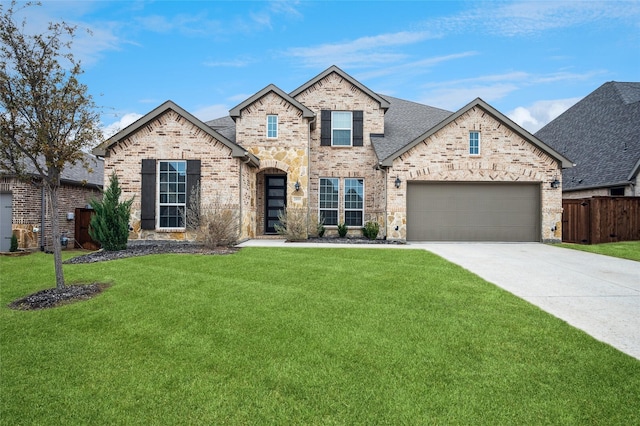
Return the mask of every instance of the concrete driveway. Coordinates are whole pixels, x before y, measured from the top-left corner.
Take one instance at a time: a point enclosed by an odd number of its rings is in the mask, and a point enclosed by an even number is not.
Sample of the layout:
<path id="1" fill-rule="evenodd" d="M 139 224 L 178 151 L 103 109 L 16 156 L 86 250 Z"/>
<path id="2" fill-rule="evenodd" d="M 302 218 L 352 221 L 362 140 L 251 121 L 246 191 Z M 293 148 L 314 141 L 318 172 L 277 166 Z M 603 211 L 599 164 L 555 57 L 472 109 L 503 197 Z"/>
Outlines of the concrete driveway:
<path id="1" fill-rule="evenodd" d="M 300 248 L 311 247 L 425 249 L 459 265 L 485 279 L 612 346 L 640 360 L 640 262 L 620 259 L 537 243 L 412 243 L 405 245 L 386 245 L 287 243 L 282 240 L 250 240 L 240 245 L 242 247 L 259 246 Z"/>
<path id="2" fill-rule="evenodd" d="M 640 262 L 620 259 L 536 243 L 411 243 L 410 247 L 423 248 L 457 264 L 591 335 L 608 344 L 640 360 Z"/>

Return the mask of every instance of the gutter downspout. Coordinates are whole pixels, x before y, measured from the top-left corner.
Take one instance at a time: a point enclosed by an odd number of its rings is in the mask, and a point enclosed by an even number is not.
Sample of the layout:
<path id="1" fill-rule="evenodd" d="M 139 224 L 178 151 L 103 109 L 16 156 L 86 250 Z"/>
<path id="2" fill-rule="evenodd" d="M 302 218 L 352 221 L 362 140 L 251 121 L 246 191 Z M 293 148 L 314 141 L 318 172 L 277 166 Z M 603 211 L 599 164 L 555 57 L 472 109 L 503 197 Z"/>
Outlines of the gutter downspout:
<path id="1" fill-rule="evenodd" d="M 385 235 L 384 239 L 387 240 L 388 238 L 388 219 L 389 215 L 388 208 L 388 168 L 384 168 L 380 167 L 384 175 L 384 195 L 385 199 L 384 218 L 383 217 L 384 223 L 384 229 Z"/>
<path id="2" fill-rule="evenodd" d="M 309 121 L 308 128 L 308 137 L 307 160 L 308 163 L 307 168 L 307 224 L 311 223 L 310 222 L 311 211 L 310 200 L 310 194 L 311 162 L 311 134 L 312 128 L 311 130 L 312 125 L 316 122 L 316 115 Z M 308 233 L 308 225 L 307 227 L 307 235 Z"/>
<path id="3" fill-rule="evenodd" d="M 45 191 L 44 184 L 41 188 L 41 219 L 40 236 L 41 244 L 40 249 L 43 253 L 45 250 L 44 234 L 45 232 L 45 213 L 46 215 L 45 208 Z"/>
<path id="4" fill-rule="evenodd" d="M 251 158 L 248 154 L 248 152 L 245 152 L 246 159 L 240 163 L 239 176 L 239 216 L 238 220 L 239 224 L 239 233 L 238 238 L 242 240 L 242 231 L 243 209 L 243 190 L 244 192 L 243 183 L 243 177 L 244 165 L 248 164 L 251 160 Z"/>

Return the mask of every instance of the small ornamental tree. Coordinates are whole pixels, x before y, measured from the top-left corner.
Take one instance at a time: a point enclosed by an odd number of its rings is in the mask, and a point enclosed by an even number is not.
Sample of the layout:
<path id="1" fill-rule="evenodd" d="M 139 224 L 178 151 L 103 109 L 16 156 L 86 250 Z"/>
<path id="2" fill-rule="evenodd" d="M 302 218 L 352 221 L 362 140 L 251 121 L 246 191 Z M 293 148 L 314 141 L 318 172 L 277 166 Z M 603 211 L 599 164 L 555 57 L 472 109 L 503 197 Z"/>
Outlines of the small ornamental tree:
<path id="1" fill-rule="evenodd" d="M 117 176 L 115 172 L 111 175 L 109 186 L 104 192 L 102 201 L 93 200 L 89 203 L 96 212 L 91 218 L 89 233 L 92 238 L 101 243 L 104 250 L 111 251 L 126 250 L 129 231 L 129 224 L 130 212 L 133 198 L 120 203 L 121 190 Z"/>
<path id="2" fill-rule="evenodd" d="M 59 192 L 64 168 L 81 162 L 86 168 L 83 150 L 101 139 L 99 113 L 87 88 L 80 80 L 83 71 L 79 62 L 73 56 L 71 48 L 76 28 L 62 21 L 41 28 L 41 34 L 28 34 L 25 20 L 19 21 L 16 16 L 17 12 L 30 16 L 29 7 L 36 7 L 38 3 L 14 1 L 0 3 L 0 172 L 16 176 L 43 188 L 49 208 L 56 286 L 59 290 L 65 287 L 61 242 Z"/>

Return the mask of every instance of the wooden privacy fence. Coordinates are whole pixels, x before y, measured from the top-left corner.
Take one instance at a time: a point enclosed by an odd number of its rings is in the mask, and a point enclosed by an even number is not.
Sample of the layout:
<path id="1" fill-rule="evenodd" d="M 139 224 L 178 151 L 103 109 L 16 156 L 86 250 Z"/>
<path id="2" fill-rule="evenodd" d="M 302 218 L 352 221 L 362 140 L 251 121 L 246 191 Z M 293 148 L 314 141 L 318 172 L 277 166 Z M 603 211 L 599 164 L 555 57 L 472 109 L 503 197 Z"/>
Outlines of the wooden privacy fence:
<path id="1" fill-rule="evenodd" d="M 562 232 L 562 241 L 570 243 L 591 244 L 625 241 L 640 240 L 640 197 L 615 197 L 600 196 L 584 199 L 563 199 Z"/>

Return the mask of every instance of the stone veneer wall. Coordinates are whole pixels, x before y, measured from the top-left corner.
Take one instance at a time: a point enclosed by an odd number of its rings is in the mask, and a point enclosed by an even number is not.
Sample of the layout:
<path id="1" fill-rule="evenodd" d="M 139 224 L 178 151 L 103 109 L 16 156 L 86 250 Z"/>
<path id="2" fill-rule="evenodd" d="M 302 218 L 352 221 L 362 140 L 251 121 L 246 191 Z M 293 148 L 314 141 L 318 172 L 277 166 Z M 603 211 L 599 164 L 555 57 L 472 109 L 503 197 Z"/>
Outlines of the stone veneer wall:
<path id="1" fill-rule="evenodd" d="M 41 188 L 14 178 L 3 178 L 1 186 L 3 191 L 12 192 L 12 230 L 17 235 L 20 249 L 32 249 L 40 247 L 42 229 L 37 233 L 33 232 L 34 228 L 41 228 L 42 197 Z M 62 184 L 59 190 L 59 205 L 60 211 L 58 219 L 61 233 L 69 238 L 68 248 L 73 248 L 73 242 L 75 238 L 75 220 L 67 220 L 67 213 L 75 213 L 75 208 L 83 208 L 93 199 L 99 199 L 103 196 L 99 190 L 78 185 Z M 51 232 L 51 212 L 45 198 L 45 215 L 44 244 L 45 248 L 51 248 L 53 244 Z"/>
<path id="2" fill-rule="evenodd" d="M 209 203 L 221 202 L 240 210 L 240 185 L 249 186 L 251 172 L 246 170 L 249 166 L 243 165 L 243 175 L 240 174 L 241 160 L 231 157 L 231 149 L 216 140 L 176 112 L 169 110 L 112 147 L 107 153 L 104 166 L 106 182 L 114 170 L 118 176 L 122 190 L 122 197 L 126 199 L 134 197 L 131 215 L 131 224 L 134 230 L 129 234 L 129 239 L 143 239 L 147 240 L 164 239 L 183 240 L 193 238 L 182 230 L 168 231 L 142 230 L 140 226 L 141 172 L 141 159 L 172 160 L 180 160 L 197 159 L 201 160 L 201 202 L 203 207 Z M 251 200 L 243 188 L 242 216 L 251 218 Z M 243 226 L 242 233 L 246 231 Z"/>
<path id="3" fill-rule="evenodd" d="M 340 177 L 340 193 L 339 222 L 344 221 L 344 178 L 364 178 L 364 220 L 380 220 L 380 229 L 384 230 L 384 172 L 374 169 L 378 162 L 370 140 L 370 133 L 384 133 L 384 111 L 376 101 L 336 73 L 332 73 L 296 96 L 297 100 L 316 113 L 317 121 L 315 129 L 311 132 L 310 163 L 309 175 L 310 179 L 308 197 L 311 215 L 318 217 L 319 211 L 319 179 L 325 177 Z M 340 147 L 320 146 L 321 127 L 320 121 L 321 110 L 344 111 L 363 110 L 363 147 Z M 360 227 L 350 229 L 349 234 L 361 235 Z M 327 227 L 327 234 L 336 234 L 336 227 Z"/>
<path id="4" fill-rule="evenodd" d="M 295 208 L 307 208 L 308 180 L 308 120 L 302 117 L 302 112 L 274 92 L 270 92 L 243 109 L 240 117 L 236 118 L 236 141 L 260 159 L 260 174 L 253 181 L 253 192 L 257 198 L 254 208 L 254 215 L 251 219 L 251 235 L 247 234 L 247 237 L 264 234 L 264 174 L 287 174 L 287 206 Z M 278 138 L 267 138 L 267 115 L 278 115 Z M 300 190 L 295 192 L 295 182 L 300 182 Z"/>
<path id="5" fill-rule="evenodd" d="M 387 178 L 388 208 L 387 226 L 389 239 L 406 240 L 406 183 L 410 181 L 511 182 L 541 182 L 541 200 L 542 215 L 541 220 L 541 240 L 559 242 L 562 234 L 562 194 L 559 188 L 551 188 L 550 183 L 556 178 L 561 181 L 561 169 L 557 161 L 507 128 L 480 107 L 475 107 L 395 160 Z M 468 152 L 468 139 L 470 131 L 480 131 L 480 156 L 471 156 Z M 394 180 L 397 175 L 403 181 L 401 190 L 394 188 Z"/>

